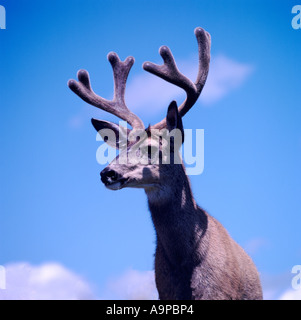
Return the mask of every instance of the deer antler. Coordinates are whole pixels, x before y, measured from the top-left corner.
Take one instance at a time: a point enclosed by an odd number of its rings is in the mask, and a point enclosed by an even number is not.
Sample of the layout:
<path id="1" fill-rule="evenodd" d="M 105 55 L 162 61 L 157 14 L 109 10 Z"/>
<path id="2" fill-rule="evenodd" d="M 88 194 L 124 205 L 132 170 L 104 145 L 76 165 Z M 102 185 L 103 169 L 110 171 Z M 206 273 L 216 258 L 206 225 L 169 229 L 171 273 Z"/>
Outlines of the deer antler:
<path id="1" fill-rule="evenodd" d="M 131 125 L 133 129 L 144 129 L 144 125 L 141 119 L 130 111 L 126 106 L 124 98 L 127 78 L 130 70 L 134 63 L 134 57 L 128 57 L 125 61 L 121 61 L 116 53 L 112 52 L 108 54 L 108 59 L 113 68 L 114 82 L 114 97 L 111 101 L 103 98 L 94 93 L 91 87 L 89 75 L 86 70 L 80 70 L 77 75 L 78 77 L 78 81 L 74 80 L 69 80 L 68 85 L 70 89 L 86 102 L 94 106 L 110 113 L 126 121 Z"/>
<path id="2" fill-rule="evenodd" d="M 179 112 L 182 117 L 189 111 L 196 102 L 205 84 L 209 70 L 210 56 L 211 38 L 209 33 L 199 27 L 194 30 L 198 42 L 199 60 L 199 68 L 196 82 L 194 83 L 180 72 L 177 67 L 173 56 L 169 48 L 163 45 L 159 50 L 159 53 L 163 59 L 164 63 L 163 65 L 159 65 L 149 62 L 145 62 L 143 65 L 143 69 L 185 90 L 187 96 L 185 101 L 179 106 Z M 165 119 L 151 127 L 161 129 L 166 127 L 166 121 Z"/>

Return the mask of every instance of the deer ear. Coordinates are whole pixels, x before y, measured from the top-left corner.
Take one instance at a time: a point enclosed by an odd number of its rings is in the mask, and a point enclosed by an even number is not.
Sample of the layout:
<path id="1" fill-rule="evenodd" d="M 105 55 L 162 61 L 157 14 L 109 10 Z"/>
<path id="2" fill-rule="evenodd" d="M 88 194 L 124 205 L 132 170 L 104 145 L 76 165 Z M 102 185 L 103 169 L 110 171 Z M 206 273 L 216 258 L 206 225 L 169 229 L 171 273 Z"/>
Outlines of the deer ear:
<path id="1" fill-rule="evenodd" d="M 182 119 L 178 111 L 178 109 L 176 101 L 172 101 L 169 106 L 168 109 L 166 119 L 167 129 L 170 131 L 177 129 L 181 131 L 182 137 L 182 142 L 184 142 L 184 130 L 183 126 Z"/>
<path id="2" fill-rule="evenodd" d="M 127 138 L 129 131 L 131 130 L 116 124 L 112 122 L 100 120 L 92 118 L 91 121 L 93 126 L 105 142 L 112 147 L 119 149 L 124 147 L 127 146 Z"/>

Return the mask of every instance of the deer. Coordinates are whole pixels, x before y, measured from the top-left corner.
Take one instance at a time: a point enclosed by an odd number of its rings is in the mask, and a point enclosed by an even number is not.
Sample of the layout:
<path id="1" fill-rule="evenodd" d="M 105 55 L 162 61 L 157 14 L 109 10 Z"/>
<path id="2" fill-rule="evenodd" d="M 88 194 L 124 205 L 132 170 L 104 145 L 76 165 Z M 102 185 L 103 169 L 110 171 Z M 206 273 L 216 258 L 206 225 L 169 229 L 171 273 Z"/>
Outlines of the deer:
<path id="1" fill-rule="evenodd" d="M 78 80 L 69 80 L 68 85 L 71 90 L 87 103 L 114 115 L 128 123 L 132 128 L 121 128 L 116 123 L 92 118 L 92 125 L 108 144 L 107 130 L 111 130 L 116 135 L 116 141 L 112 145 L 119 150 L 119 155 L 100 173 L 101 179 L 106 188 L 117 191 L 126 188 L 142 188 L 145 192 L 156 236 L 156 244 L 154 268 L 156 285 L 160 300 L 259 300 L 263 298 L 259 274 L 251 258 L 238 243 L 234 241 L 224 227 L 212 216 L 197 205 L 193 195 L 191 185 L 179 152 L 181 145 L 184 141 L 184 129 L 182 119 L 195 104 L 199 97 L 205 84 L 209 72 L 211 41 L 210 33 L 199 27 L 194 30 L 198 45 L 198 74 L 195 83 L 179 71 L 171 50 L 166 46 L 160 47 L 159 51 L 164 63 L 160 65 L 147 61 L 143 65 L 144 70 L 186 91 L 186 98 L 178 108 L 177 101 L 172 101 L 168 108 L 166 117 L 156 124 L 145 127 L 143 121 L 129 110 L 125 102 L 125 92 L 128 75 L 134 63 L 134 57 L 128 57 L 122 62 L 116 53 L 110 52 L 107 57 L 113 69 L 114 85 L 114 96 L 111 101 L 97 95 L 92 89 L 89 74 L 86 70 L 77 71 Z M 122 157 L 126 159 L 136 156 L 139 150 L 143 162 L 119 161 Z M 136 132 L 144 133 L 144 137 L 140 139 Z M 152 161 L 153 155 L 157 155 L 158 161 Z M 169 154 L 169 161 L 163 161 Z M 170 136 L 175 131 L 180 134 Z M 121 148 L 125 141 L 125 147 Z"/>

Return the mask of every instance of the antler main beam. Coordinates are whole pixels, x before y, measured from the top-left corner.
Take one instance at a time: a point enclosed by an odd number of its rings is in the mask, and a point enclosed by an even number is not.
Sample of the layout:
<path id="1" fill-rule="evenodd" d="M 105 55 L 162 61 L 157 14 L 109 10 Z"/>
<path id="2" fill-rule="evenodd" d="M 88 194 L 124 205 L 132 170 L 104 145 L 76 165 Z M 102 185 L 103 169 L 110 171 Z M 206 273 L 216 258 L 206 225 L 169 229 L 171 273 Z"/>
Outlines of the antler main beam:
<path id="1" fill-rule="evenodd" d="M 74 80 L 69 80 L 68 83 L 69 88 L 83 100 L 88 103 L 94 106 L 110 113 L 126 121 L 131 125 L 133 129 L 144 129 L 144 125 L 141 119 L 130 111 L 125 104 L 125 93 L 126 83 L 130 69 L 131 69 L 134 63 L 134 57 L 128 57 L 125 61 L 121 61 L 116 53 L 112 52 L 108 54 L 108 59 L 113 69 L 114 81 L 114 95 L 113 100 L 107 100 L 95 94 L 91 87 L 89 73 L 85 70 L 80 70 L 77 75 L 78 77 L 78 81 Z"/>
<path id="2" fill-rule="evenodd" d="M 199 68 L 196 82 L 194 83 L 180 72 L 177 67 L 173 56 L 169 48 L 163 45 L 159 50 L 159 53 L 163 59 L 164 63 L 163 65 L 159 65 L 149 62 L 145 62 L 143 65 L 143 69 L 177 86 L 185 90 L 187 96 L 185 101 L 179 106 L 179 112 L 182 117 L 190 110 L 197 100 L 205 84 L 209 70 L 211 39 L 210 34 L 201 28 L 196 28 L 194 32 L 197 38 L 199 55 Z M 165 119 L 153 126 L 153 128 L 161 129 L 166 127 L 166 121 Z"/>

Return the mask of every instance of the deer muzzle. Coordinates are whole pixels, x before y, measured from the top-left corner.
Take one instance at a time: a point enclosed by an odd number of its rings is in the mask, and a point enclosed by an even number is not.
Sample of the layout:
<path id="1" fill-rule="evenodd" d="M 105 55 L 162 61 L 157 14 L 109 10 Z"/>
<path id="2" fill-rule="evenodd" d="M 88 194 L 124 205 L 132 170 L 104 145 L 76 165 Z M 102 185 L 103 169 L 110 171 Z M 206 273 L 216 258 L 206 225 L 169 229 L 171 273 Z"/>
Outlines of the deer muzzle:
<path id="1" fill-rule="evenodd" d="M 105 168 L 100 174 L 101 178 L 101 180 L 105 185 L 108 189 L 114 190 L 118 190 L 122 188 L 127 181 L 129 179 L 125 178 L 124 178 L 114 170 L 113 170 L 109 168 Z"/>

